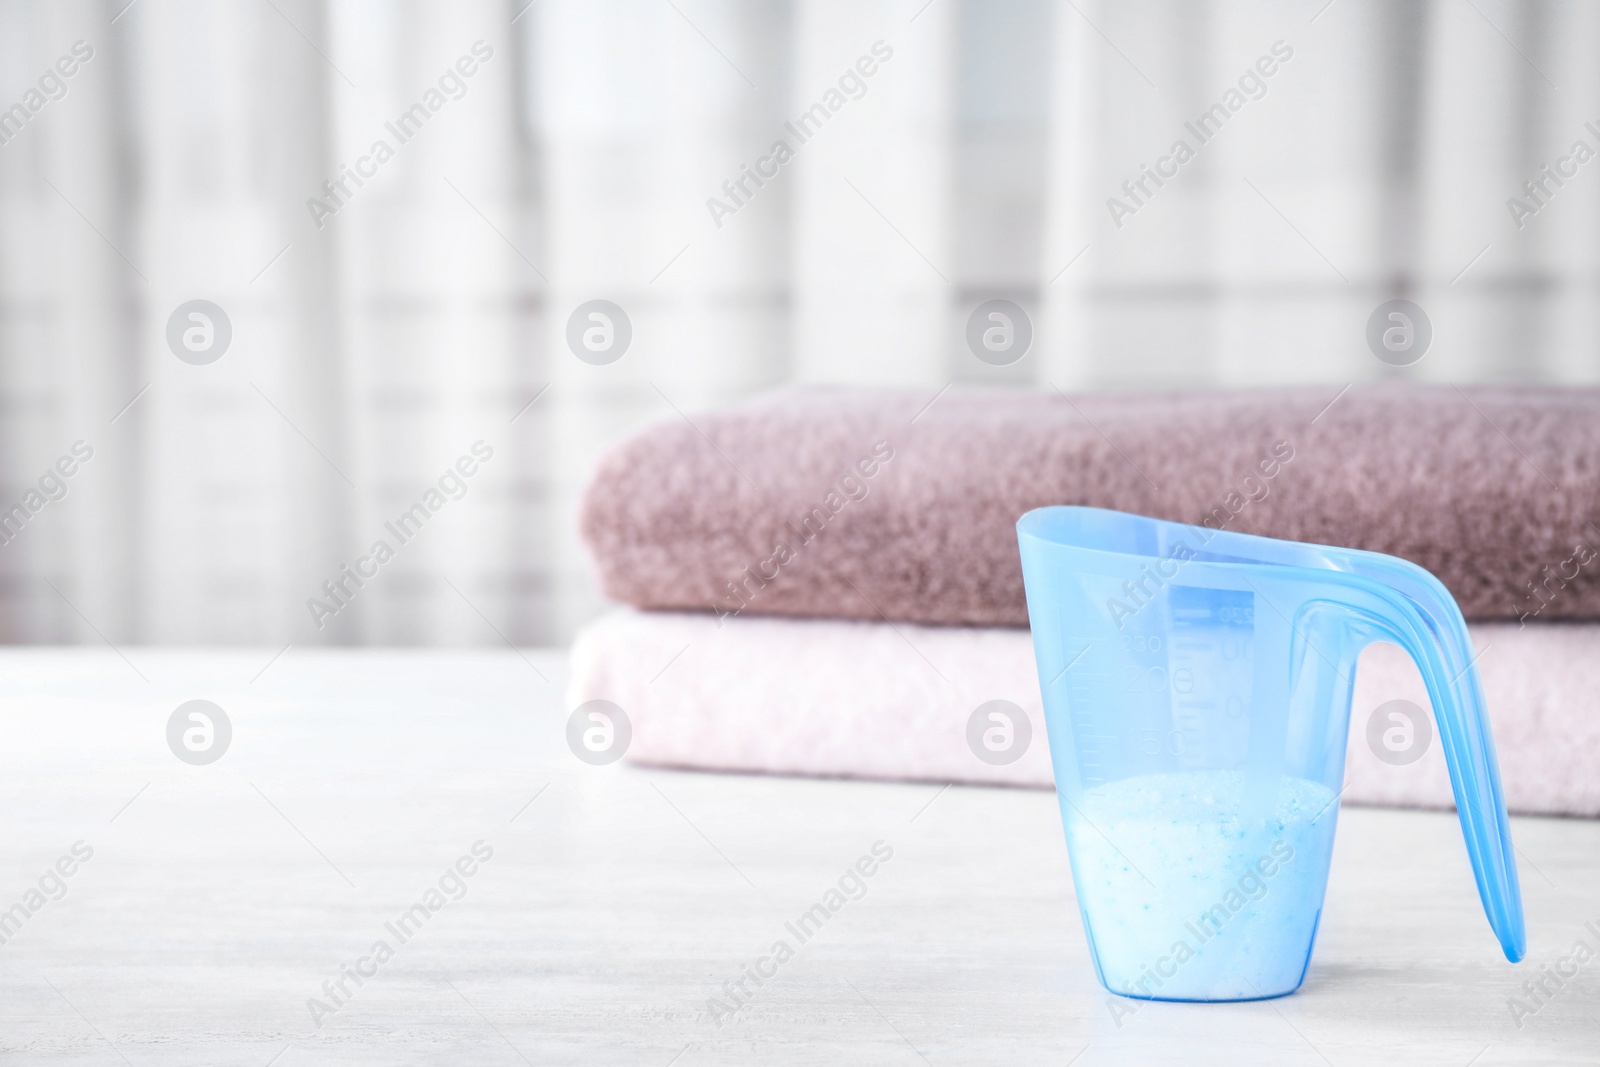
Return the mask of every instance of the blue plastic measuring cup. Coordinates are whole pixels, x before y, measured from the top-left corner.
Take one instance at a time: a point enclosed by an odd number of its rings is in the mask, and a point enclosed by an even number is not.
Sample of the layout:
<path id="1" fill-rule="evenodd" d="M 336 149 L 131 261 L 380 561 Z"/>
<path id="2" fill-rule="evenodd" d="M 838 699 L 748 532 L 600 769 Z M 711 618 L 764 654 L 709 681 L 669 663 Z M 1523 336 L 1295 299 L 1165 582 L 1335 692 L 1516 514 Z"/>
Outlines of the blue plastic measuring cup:
<path id="1" fill-rule="evenodd" d="M 1114 993 L 1146 999 L 1224 1002 L 1285 995 L 1304 979 L 1320 917 L 1342 786 L 1355 668 L 1361 650 L 1375 640 L 1393 641 L 1412 655 L 1428 688 L 1482 905 L 1509 961 L 1526 952 L 1521 897 L 1492 738 L 1464 621 L 1450 593 L 1431 573 L 1407 561 L 1375 553 L 1278 540 L 1099 509 L 1061 506 L 1032 510 L 1018 521 L 1019 546 L 1057 790 L 1082 919 L 1100 982 Z"/>

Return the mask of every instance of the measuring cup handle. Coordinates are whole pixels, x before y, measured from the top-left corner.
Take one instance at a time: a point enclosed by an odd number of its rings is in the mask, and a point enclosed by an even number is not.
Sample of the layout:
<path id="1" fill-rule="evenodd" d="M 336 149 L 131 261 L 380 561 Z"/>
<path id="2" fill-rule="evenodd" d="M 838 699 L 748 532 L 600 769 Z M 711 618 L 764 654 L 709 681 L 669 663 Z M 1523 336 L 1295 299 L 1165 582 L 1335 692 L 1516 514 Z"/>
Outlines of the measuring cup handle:
<path id="1" fill-rule="evenodd" d="M 1451 594 L 1429 572 L 1416 568 L 1402 580 L 1397 575 L 1383 599 L 1388 609 L 1383 613 L 1389 637 L 1411 654 L 1427 687 L 1450 776 L 1459 818 L 1486 915 L 1509 961 L 1518 962 L 1527 951 L 1520 888 L 1494 747 L 1481 687 L 1464 620 Z"/>

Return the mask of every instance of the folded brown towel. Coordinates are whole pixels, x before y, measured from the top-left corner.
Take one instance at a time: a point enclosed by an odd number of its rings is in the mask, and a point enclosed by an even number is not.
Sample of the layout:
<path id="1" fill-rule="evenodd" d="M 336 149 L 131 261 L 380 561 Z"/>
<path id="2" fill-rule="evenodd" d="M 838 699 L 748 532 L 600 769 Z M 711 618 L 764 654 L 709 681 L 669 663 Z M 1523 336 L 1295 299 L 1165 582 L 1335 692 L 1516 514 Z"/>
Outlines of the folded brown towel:
<path id="1" fill-rule="evenodd" d="M 736 408 L 652 426 L 604 456 L 585 495 L 580 521 L 606 596 L 641 607 L 999 625 L 1028 623 L 1013 524 L 1026 510 L 1052 504 L 1091 505 L 1289 539 L 1369 549 L 1408 558 L 1433 572 L 1452 590 L 1468 619 L 1600 618 L 1600 532 L 1591 522 L 1600 509 L 1600 390 L 1383 384 L 1274 390 L 1092 395 L 951 389 L 942 393 L 814 387 L 782 391 Z"/>

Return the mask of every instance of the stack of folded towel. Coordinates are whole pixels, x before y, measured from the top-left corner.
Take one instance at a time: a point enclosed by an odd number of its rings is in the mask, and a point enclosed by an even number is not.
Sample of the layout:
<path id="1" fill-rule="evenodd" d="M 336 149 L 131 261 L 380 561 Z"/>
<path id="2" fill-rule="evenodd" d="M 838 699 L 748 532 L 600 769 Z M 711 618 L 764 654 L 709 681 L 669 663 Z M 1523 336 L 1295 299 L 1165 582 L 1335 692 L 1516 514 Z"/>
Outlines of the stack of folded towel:
<path id="1" fill-rule="evenodd" d="M 585 496 L 581 525 L 605 594 L 628 605 L 585 629 L 575 646 L 568 706 L 597 697 L 618 703 L 634 724 L 629 757 L 637 762 L 728 770 L 1049 786 L 1052 780 L 1013 525 L 1026 510 L 1059 503 L 1098 506 L 1251 533 L 1386 552 L 1428 567 L 1452 592 L 1469 620 L 1499 752 L 1508 805 L 1514 812 L 1600 815 L 1600 561 L 1600 529 L 1600 391 L 1397 385 L 1107 396 L 949 390 L 939 393 L 813 388 L 785 391 L 717 414 L 656 425 L 603 458 Z M 1391 698 L 1428 704 L 1411 660 L 1392 645 L 1373 645 L 1358 668 L 1346 801 L 1449 808 L 1450 784 L 1437 743 L 1416 763 L 1396 767 L 1377 758 L 1365 741 L 1367 715 Z M 968 716 L 996 698 L 1021 706 L 1032 721 L 1034 744 L 1011 764 L 985 763 L 967 745 Z"/>

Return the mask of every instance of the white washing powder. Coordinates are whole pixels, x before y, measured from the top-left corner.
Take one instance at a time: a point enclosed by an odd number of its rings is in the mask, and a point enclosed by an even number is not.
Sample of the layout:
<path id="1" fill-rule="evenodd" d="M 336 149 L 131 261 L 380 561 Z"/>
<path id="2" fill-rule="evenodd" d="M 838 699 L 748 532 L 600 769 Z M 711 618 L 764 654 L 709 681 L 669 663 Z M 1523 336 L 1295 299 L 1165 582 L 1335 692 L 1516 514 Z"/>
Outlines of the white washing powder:
<path id="1" fill-rule="evenodd" d="M 1089 789 L 1077 800 L 1061 802 L 1077 893 L 1105 984 L 1115 992 L 1158 999 L 1235 1000 L 1285 994 L 1300 985 L 1321 908 L 1336 818 L 1335 793 L 1319 783 L 1299 778 L 1251 779 L 1234 770 L 1132 776 Z"/>

